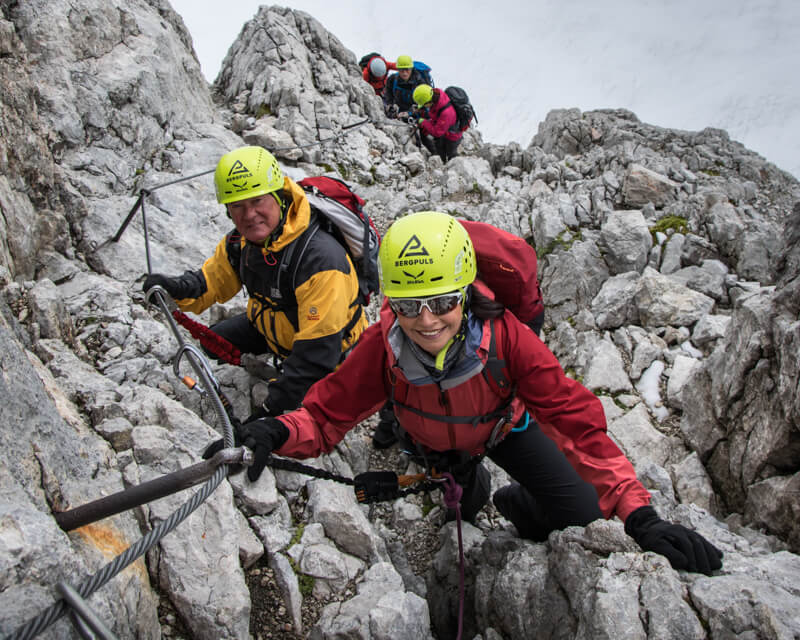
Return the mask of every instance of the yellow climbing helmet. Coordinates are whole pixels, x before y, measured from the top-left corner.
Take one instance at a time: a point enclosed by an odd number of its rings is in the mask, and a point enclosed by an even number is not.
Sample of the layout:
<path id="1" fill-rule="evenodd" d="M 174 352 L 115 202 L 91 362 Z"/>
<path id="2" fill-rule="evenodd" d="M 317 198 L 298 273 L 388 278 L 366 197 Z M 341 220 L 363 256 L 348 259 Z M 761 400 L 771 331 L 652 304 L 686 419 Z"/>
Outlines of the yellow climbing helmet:
<path id="1" fill-rule="evenodd" d="M 402 55 L 397 58 L 396 65 L 397 69 L 413 69 L 413 61 L 411 56 L 406 55 Z"/>
<path id="2" fill-rule="evenodd" d="M 388 229 L 380 245 L 378 260 L 379 275 L 384 295 L 395 298 L 431 296 L 462 289 L 475 280 L 477 271 L 475 251 L 467 230 L 453 217 L 442 212 L 425 211 L 407 215 L 395 221 Z"/>
<path id="3" fill-rule="evenodd" d="M 256 146 L 246 146 L 234 150 L 222 156 L 217 165 L 214 175 L 214 179 L 217 201 L 222 204 L 226 204 L 250 198 L 272 193 L 280 200 L 277 193 L 284 187 L 284 176 L 274 156 L 264 148 Z"/>
<path id="4" fill-rule="evenodd" d="M 424 84 L 419 84 L 414 90 L 412 96 L 413 101 L 420 107 L 422 107 L 429 102 L 431 102 L 434 94 L 433 89 L 430 85 Z"/>

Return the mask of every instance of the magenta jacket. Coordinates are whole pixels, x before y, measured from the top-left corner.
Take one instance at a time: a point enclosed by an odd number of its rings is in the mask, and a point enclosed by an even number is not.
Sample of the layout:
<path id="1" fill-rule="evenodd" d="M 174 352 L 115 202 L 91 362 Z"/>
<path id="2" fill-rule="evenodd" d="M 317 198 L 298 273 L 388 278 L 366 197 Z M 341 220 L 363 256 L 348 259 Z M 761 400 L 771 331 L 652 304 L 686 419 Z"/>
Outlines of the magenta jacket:
<path id="1" fill-rule="evenodd" d="M 429 119 L 422 120 L 420 128 L 423 134 L 427 134 L 437 138 L 444 137 L 449 140 L 458 140 L 462 138 L 463 132 L 454 130 L 457 121 L 457 117 L 455 109 L 450 103 L 450 99 L 444 91 L 440 89 L 434 89 L 434 103 L 429 110 Z"/>

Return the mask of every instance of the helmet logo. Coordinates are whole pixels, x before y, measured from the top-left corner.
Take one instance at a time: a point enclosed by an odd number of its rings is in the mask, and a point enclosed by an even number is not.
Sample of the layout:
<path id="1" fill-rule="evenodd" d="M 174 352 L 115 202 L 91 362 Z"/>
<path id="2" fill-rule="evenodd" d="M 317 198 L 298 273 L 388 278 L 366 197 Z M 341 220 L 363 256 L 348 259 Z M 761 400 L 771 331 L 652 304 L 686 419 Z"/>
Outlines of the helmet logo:
<path id="1" fill-rule="evenodd" d="M 422 244 L 416 235 L 412 235 L 403 248 L 394 263 L 394 267 L 410 267 L 424 265 L 433 265 L 434 261 L 427 250 Z M 406 276 L 410 277 L 412 280 L 416 280 L 423 275 L 424 271 L 417 276 L 404 272 Z"/>
<path id="2" fill-rule="evenodd" d="M 228 174 L 229 177 L 235 175 L 250 174 L 250 171 L 243 164 L 240 160 L 236 160 L 232 166 Z"/>
<path id="3" fill-rule="evenodd" d="M 403 248 L 397 258 L 401 259 L 405 257 L 424 256 L 428 256 L 429 254 L 415 234 L 408 241 Z"/>
<path id="4" fill-rule="evenodd" d="M 421 279 L 425 272 L 424 269 L 417 274 L 413 274 L 403 270 L 403 274 L 410 280 L 405 284 L 421 284 L 425 283 Z"/>

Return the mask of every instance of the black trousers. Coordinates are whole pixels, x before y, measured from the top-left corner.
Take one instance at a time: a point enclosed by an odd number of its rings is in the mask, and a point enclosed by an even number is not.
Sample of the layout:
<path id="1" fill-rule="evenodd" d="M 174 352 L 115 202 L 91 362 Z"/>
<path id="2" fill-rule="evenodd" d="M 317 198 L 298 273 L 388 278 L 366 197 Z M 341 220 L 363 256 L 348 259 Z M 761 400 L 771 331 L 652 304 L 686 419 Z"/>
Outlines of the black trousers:
<path id="1" fill-rule="evenodd" d="M 549 533 L 572 525 L 583 526 L 592 521 L 603 517 L 598 504 L 598 496 L 593 486 L 582 479 L 553 441 L 542 432 L 533 419 L 525 431 L 511 433 L 498 445 L 487 453 L 487 457 L 507 472 L 517 484 L 500 490 L 509 493 L 503 501 L 510 506 L 511 515 L 503 514 L 510 518 L 522 537 L 540 541 L 547 539 Z M 439 472 L 450 471 L 463 490 L 460 506 L 462 519 L 472 521 L 491 495 L 491 476 L 478 458 L 456 451 L 420 453 L 403 431 L 401 435 L 401 444 L 416 462 L 428 468 L 435 467 Z"/>
<path id="2" fill-rule="evenodd" d="M 461 142 L 461 139 L 455 140 L 450 140 L 443 137 L 436 138 L 426 135 L 421 135 L 422 144 L 433 154 L 438 154 L 444 162 L 446 162 L 457 155 L 457 149 Z"/>
<path id="3" fill-rule="evenodd" d="M 257 355 L 272 353 L 264 337 L 250 322 L 245 312 L 221 321 L 210 327 L 212 331 L 226 339 L 243 353 L 249 353 Z M 217 356 L 204 349 L 209 356 L 217 358 Z"/>
<path id="4" fill-rule="evenodd" d="M 542 432 L 535 421 L 531 421 L 527 429 L 521 432 L 512 432 L 498 445 L 488 452 L 488 457 L 507 472 L 521 486 L 513 492 L 518 499 L 515 503 L 517 514 L 514 521 L 522 537 L 538 540 L 545 540 L 550 532 L 574 525 L 583 526 L 592 521 L 603 517 L 599 507 L 597 493 L 594 487 L 582 479 L 553 441 Z"/>

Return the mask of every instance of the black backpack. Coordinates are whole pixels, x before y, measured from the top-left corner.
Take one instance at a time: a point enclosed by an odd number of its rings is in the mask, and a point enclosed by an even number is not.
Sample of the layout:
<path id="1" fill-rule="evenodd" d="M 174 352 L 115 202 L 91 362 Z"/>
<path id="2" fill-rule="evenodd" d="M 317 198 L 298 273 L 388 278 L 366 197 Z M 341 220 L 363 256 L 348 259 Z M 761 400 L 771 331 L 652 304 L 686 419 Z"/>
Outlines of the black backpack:
<path id="1" fill-rule="evenodd" d="M 457 117 L 457 121 L 454 127 L 457 131 L 465 131 L 470 125 L 473 118 L 478 121 L 477 116 L 470 102 L 467 94 L 462 88 L 455 86 L 449 86 L 444 90 L 448 97 L 456 112 Z"/>

